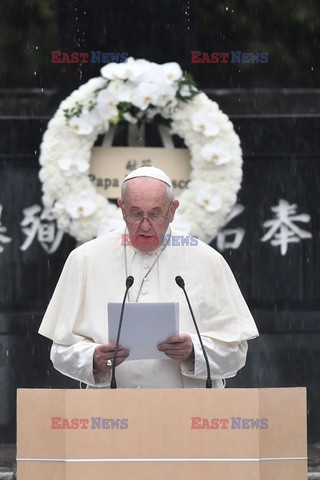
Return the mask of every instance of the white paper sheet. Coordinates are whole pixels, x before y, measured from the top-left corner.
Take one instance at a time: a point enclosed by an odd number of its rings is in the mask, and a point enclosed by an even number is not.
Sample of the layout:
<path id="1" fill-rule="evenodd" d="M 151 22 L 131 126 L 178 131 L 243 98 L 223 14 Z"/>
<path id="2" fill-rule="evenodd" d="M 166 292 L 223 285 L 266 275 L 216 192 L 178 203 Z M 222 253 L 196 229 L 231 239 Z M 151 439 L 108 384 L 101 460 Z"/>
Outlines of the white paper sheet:
<path id="1" fill-rule="evenodd" d="M 169 359 L 163 352 L 158 351 L 157 345 L 173 335 L 179 333 L 179 303 L 165 302 L 163 303 L 126 303 L 125 306 L 120 337 L 120 345 L 130 350 L 130 354 L 127 360 L 150 359 Z M 109 342 L 115 342 L 117 337 L 121 308 L 121 303 L 108 303 L 108 316 Z"/>

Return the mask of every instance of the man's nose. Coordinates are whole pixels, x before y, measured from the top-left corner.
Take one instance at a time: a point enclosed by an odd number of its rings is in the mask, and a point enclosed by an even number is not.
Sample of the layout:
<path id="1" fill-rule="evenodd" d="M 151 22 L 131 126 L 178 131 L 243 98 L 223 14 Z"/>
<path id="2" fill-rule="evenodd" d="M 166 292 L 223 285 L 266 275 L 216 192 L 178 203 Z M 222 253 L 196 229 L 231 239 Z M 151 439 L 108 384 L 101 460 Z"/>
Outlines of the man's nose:
<path id="1" fill-rule="evenodd" d="M 148 217 L 143 217 L 142 222 L 141 220 L 140 226 L 142 229 L 147 230 L 150 228 L 151 224 L 151 222 L 150 222 Z"/>

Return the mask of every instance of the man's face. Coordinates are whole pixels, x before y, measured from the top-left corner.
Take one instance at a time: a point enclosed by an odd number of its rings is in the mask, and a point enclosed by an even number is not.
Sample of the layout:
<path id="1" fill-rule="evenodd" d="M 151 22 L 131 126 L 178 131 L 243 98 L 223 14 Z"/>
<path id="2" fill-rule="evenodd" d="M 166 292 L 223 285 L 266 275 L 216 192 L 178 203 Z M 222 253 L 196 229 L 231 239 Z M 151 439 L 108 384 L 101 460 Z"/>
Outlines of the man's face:
<path id="1" fill-rule="evenodd" d="M 134 245 L 140 252 L 148 253 L 157 249 L 162 244 L 163 236 L 167 230 L 169 223 L 173 221 L 174 217 L 175 211 L 179 204 L 178 200 L 174 200 L 171 206 L 168 197 L 165 183 L 156 179 L 145 177 L 141 177 L 127 180 L 125 194 L 123 199 L 118 199 L 118 204 L 121 208 L 126 222 L 128 231 Z M 149 219 L 144 219 L 138 224 L 134 224 L 127 222 L 125 216 L 130 215 L 141 215 L 145 216 L 150 215 L 162 215 L 167 217 L 164 223 L 160 225 L 150 222 Z"/>

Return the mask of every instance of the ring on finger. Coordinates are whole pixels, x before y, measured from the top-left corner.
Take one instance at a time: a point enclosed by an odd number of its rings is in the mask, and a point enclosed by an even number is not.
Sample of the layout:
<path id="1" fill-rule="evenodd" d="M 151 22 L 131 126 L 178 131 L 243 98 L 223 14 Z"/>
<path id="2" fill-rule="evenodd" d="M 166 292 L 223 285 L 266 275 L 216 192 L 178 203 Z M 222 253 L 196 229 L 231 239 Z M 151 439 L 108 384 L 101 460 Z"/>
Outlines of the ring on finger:
<path id="1" fill-rule="evenodd" d="M 108 359 L 106 363 L 107 366 L 110 367 L 112 366 L 112 360 L 110 359 Z"/>

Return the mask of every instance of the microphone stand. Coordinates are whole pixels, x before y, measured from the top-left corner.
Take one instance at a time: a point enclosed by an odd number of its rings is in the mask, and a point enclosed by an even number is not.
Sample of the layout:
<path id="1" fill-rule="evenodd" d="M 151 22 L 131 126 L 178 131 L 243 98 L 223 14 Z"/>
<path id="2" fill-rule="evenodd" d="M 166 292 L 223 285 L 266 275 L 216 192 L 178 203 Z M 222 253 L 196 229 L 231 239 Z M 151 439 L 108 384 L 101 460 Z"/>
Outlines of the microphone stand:
<path id="1" fill-rule="evenodd" d="M 133 285 L 134 281 L 134 279 L 132 276 L 128 276 L 126 280 L 126 289 L 123 300 L 121 310 L 119 323 L 116 341 L 112 364 L 112 373 L 110 387 L 112 389 L 116 389 L 117 387 L 115 376 L 115 370 L 119 344 L 121 330 L 123 318 L 125 303 L 129 288 Z"/>
<path id="2" fill-rule="evenodd" d="M 206 351 L 204 347 L 197 323 L 195 319 L 191 305 L 187 294 L 185 288 L 185 283 L 182 277 L 178 275 L 175 279 L 175 280 L 177 284 L 183 291 L 185 295 L 188 305 L 193 321 L 196 330 L 201 346 L 206 364 L 207 369 L 207 373 L 206 388 L 212 388 L 212 383 L 211 376 L 210 367 Z"/>

